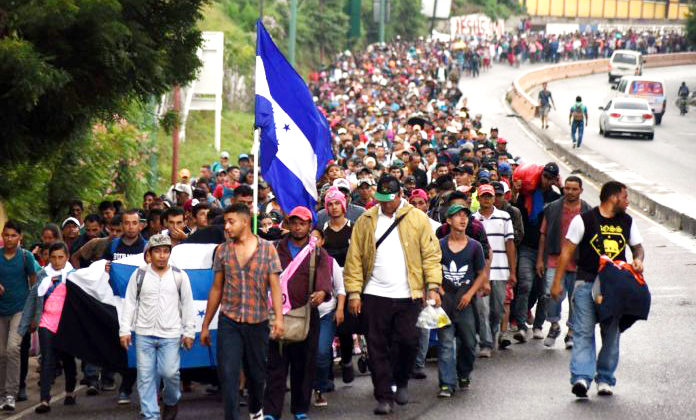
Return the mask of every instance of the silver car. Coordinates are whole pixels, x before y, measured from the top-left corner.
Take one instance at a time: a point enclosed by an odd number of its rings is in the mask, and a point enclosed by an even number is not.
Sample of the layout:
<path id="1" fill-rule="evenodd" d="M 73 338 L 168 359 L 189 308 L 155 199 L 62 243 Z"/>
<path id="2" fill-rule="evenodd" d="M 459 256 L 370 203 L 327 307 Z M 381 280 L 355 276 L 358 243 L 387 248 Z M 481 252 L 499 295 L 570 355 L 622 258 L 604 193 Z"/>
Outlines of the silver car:
<path id="1" fill-rule="evenodd" d="M 598 108 L 603 111 L 599 119 L 599 131 L 604 137 L 608 137 L 612 134 L 616 134 L 623 133 L 644 136 L 651 140 L 654 138 L 655 119 L 650 106 L 647 100 L 640 98 L 613 98 L 606 106 Z"/>

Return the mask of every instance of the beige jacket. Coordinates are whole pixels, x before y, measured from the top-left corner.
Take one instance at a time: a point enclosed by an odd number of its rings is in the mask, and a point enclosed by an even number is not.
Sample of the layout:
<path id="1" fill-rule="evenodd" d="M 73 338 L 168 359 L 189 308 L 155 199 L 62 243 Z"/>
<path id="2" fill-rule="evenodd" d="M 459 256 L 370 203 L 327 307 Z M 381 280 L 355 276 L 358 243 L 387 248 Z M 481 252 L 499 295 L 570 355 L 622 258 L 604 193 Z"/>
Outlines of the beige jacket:
<path id="1" fill-rule="evenodd" d="M 413 299 L 420 299 L 424 297 L 426 286 L 428 290 L 437 288 L 442 284 L 441 251 L 439 242 L 433 232 L 426 214 L 416 209 L 406 202 L 396 213 L 397 218 L 407 212 L 397 227 L 399 233 L 407 267 L 409 288 Z M 360 298 L 360 294 L 364 289 L 372 273 L 376 253 L 375 244 L 378 238 L 375 237 L 379 206 L 377 205 L 367 211 L 355 222 L 347 255 L 344 270 L 344 283 L 346 292 L 350 299 Z"/>

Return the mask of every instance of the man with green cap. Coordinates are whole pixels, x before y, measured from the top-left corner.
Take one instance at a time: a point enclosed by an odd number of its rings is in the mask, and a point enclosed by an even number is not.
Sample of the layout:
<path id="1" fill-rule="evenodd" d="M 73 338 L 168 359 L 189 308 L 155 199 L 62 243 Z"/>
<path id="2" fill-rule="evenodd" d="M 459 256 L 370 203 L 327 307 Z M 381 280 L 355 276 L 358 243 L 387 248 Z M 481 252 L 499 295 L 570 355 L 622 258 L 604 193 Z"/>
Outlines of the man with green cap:
<path id="1" fill-rule="evenodd" d="M 442 257 L 441 261 L 443 280 L 441 290 L 443 307 L 452 321 L 450 325 L 438 330 L 439 350 L 438 360 L 439 398 L 450 398 L 454 392 L 457 384 L 464 389 L 469 387 L 471 374 L 475 360 L 476 336 L 476 317 L 473 299 L 486 280 L 486 265 L 482 245 L 474 239 L 467 236 L 465 232 L 469 222 L 470 210 L 464 206 L 456 204 L 449 207 L 446 214 L 450 233 L 439 241 Z M 459 340 L 455 353 L 455 339 Z"/>

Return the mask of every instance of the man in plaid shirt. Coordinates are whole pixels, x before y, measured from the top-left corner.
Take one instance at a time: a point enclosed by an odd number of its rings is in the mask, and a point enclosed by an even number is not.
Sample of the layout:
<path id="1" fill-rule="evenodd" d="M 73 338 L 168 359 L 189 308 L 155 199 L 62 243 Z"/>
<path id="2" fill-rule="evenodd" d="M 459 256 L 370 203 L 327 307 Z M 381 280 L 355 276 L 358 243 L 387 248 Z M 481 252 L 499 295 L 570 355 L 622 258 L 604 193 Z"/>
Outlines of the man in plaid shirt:
<path id="1" fill-rule="evenodd" d="M 243 363 L 249 394 L 249 410 L 252 419 L 262 419 L 269 333 L 268 310 L 268 289 L 271 289 L 275 321 L 270 332 L 272 338 L 283 334 L 282 300 L 278 274 L 283 270 L 274 245 L 250 233 L 251 214 L 247 205 L 237 203 L 227 207 L 224 214 L 227 242 L 218 247 L 215 253 L 213 268 L 215 273 L 214 281 L 209 293 L 207 308 L 200 335 L 203 345 L 211 345 L 209 326 L 219 306 L 217 347 L 218 373 L 222 386 L 225 414 L 225 419 L 239 419 L 239 381 L 241 367 Z"/>

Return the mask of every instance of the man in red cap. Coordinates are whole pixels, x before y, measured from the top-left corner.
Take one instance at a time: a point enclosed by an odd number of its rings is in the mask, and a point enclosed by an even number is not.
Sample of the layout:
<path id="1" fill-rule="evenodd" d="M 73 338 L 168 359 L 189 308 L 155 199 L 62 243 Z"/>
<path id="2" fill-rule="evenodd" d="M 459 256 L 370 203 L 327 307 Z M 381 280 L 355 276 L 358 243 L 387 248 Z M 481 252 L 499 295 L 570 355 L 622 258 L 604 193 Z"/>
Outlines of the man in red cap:
<path id="1" fill-rule="evenodd" d="M 305 341 L 281 344 L 278 340 L 270 340 L 269 347 L 266 387 L 264 402 L 264 414 L 269 418 L 280 419 L 283 407 L 288 373 L 290 370 L 291 413 L 297 418 L 304 418 L 309 410 L 311 401 L 319 334 L 319 314 L 316 306 L 330 299 L 332 287 L 331 277 L 332 263 L 326 251 L 320 247 L 308 253 L 288 282 L 288 294 L 292 309 L 302 307 L 310 300 L 312 306 L 309 331 Z M 313 218 L 310 210 L 299 205 L 291 211 L 288 217 L 289 234 L 278 243 L 277 251 L 283 269 L 287 268 L 296 256 L 308 245 Z M 309 288 L 310 258 L 316 258 L 314 265 L 314 287 L 310 294 Z"/>
<path id="2" fill-rule="evenodd" d="M 512 288 L 516 282 L 516 254 L 514 242 L 514 231 L 510 215 L 506 212 L 495 207 L 495 188 L 489 184 L 483 184 L 478 187 L 477 194 L 480 205 L 479 211 L 474 214 L 474 218 L 483 223 L 492 253 L 489 278 L 491 286 L 491 295 L 477 300 L 477 308 L 479 313 L 481 342 L 480 347 L 480 357 L 490 357 L 497 334 L 501 330 L 500 325 L 503 317 L 506 288 Z M 498 341 L 499 347 L 504 348 L 512 344 L 505 324 Z"/>
<path id="3" fill-rule="evenodd" d="M 500 138 L 497 140 L 495 152 L 498 157 L 502 156 L 506 156 L 507 159 L 512 159 L 512 155 L 508 152 L 506 148 L 507 146 L 507 140 L 503 138 Z"/>

